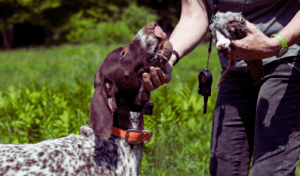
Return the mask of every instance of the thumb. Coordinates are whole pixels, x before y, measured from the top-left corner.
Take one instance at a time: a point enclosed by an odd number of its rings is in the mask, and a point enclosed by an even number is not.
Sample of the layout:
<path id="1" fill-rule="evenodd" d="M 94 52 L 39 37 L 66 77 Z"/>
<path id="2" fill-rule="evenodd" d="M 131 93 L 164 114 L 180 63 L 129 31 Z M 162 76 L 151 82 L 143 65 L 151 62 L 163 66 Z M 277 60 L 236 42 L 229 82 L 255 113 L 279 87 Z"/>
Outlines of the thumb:
<path id="1" fill-rule="evenodd" d="M 249 31 L 247 32 L 252 33 L 253 33 L 253 30 L 254 32 L 257 28 L 254 24 L 246 20 L 245 23 L 246 21 L 246 27 Z"/>
<path id="2" fill-rule="evenodd" d="M 257 27 L 253 24 L 246 20 L 245 19 L 246 27 L 248 30 L 248 36 L 250 33 L 254 33 L 257 29 Z M 246 37 L 242 39 L 236 40 L 231 40 L 231 45 L 234 47 L 238 47 L 242 45 L 244 41 L 243 39 L 245 39 L 247 36 Z"/>
<path id="3" fill-rule="evenodd" d="M 231 46 L 235 48 L 239 48 L 239 46 L 241 46 L 243 42 L 243 39 L 239 39 L 241 40 L 231 40 Z"/>

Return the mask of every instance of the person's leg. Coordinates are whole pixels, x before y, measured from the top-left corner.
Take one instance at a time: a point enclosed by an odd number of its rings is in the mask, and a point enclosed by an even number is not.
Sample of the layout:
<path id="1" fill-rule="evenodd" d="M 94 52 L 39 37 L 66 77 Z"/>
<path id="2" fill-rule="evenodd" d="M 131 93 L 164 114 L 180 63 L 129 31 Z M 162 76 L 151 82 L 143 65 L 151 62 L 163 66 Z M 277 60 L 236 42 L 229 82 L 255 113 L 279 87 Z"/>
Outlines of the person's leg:
<path id="1" fill-rule="evenodd" d="M 299 158 L 300 144 L 300 73 L 295 66 L 292 70 L 292 66 L 282 62 L 275 62 L 268 65 L 265 69 L 266 76 L 261 86 L 258 98 L 257 111 L 256 113 L 255 128 L 253 161 L 252 176 L 283 176 L 294 175 L 295 169 Z M 296 62 L 290 62 L 297 67 L 300 68 L 300 59 Z"/>
<path id="2" fill-rule="evenodd" d="M 235 175 L 244 176 L 248 176 L 252 153 L 253 146 L 254 126 L 255 115 L 258 90 L 252 85 L 252 81 L 242 72 L 236 73 L 230 72 L 220 86 L 214 113 L 211 141 L 211 149 L 210 172 L 211 176 L 231 176 Z"/>

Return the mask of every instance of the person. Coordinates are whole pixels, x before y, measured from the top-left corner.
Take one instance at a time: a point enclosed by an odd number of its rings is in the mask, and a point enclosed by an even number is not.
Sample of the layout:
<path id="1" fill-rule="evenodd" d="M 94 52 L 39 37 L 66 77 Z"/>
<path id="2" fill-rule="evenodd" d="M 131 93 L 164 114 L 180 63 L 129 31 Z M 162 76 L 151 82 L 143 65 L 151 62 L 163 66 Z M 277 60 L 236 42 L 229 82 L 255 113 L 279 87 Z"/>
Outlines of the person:
<path id="1" fill-rule="evenodd" d="M 247 21 L 248 34 L 244 39 L 231 41 L 233 48 L 230 53 L 229 57 L 238 57 L 234 66 L 220 86 L 214 112 L 211 139 L 211 156 L 209 170 L 211 175 L 237 175 L 241 176 L 248 175 L 252 156 L 252 175 L 256 176 L 277 175 L 285 176 L 294 174 L 299 157 L 300 145 L 300 19 L 300 3 L 296 0 L 263 0 L 219 0 L 218 6 L 220 12 L 242 12 Z M 180 19 L 169 39 L 180 58 L 192 51 L 200 42 L 207 33 L 209 24 L 208 11 L 213 11 L 213 0 L 182 0 L 182 9 Z M 170 81 L 173 65 L 177 57 L 173 54 L 167 65 L 162 68 L 150 67 L 150 74 L 144 72 L 143 77 L 145 91 L 143 95 L 143 100 L 149 100 L 151 91 Z M 244 61 L 252 59 L 262 59 L 264 66 L 264 78 L 258 83 L 250 79 L 248 72 L 245 72 L 246 65 Z M 228 65 L 228 58 L 219 54 L 220 63 L 224 72 Z M 284 40 L 288 47 L 288 52 L 284 53 Z M 272 38 L 272 34 L 281 34 Z M 184 59 L 178 63 L 189 61 Z"/>

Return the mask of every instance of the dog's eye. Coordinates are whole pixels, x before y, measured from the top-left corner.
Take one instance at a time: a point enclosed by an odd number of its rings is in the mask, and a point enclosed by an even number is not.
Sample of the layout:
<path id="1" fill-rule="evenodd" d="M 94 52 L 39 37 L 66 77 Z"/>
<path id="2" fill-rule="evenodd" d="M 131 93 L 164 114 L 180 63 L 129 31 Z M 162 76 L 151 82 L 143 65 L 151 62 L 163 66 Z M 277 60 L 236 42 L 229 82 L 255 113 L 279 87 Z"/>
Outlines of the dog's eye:
<path id="1" fill-rule="evenodd" d="M 126 50 L 125 50 L 120 53 L 120 57 L 122 57 L 126 54 Z"/>

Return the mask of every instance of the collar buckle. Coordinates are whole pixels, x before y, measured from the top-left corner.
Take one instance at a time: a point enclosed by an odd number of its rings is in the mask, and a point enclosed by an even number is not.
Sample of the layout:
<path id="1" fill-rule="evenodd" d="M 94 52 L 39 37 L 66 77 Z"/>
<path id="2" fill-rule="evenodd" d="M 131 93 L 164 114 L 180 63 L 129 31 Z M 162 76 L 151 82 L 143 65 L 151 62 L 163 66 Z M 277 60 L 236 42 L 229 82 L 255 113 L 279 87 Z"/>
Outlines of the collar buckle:
<path id="1" fill-rule="evenodd" d="M 125 141 L 131 144 L 141 144 L 139 143 L 144 142 L 142 141 L 143 137 L 143 132 L 141 130 L 129 129 L 126 131 L 125 140 Z M 133 132 L 140 133 L 141 134 L 140 139 L 138 142 L 130 141 L 128 140 L 129 134 L 129 132 Z"/>

